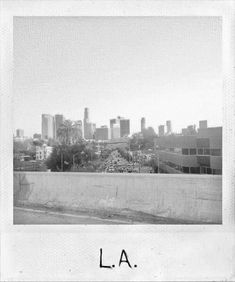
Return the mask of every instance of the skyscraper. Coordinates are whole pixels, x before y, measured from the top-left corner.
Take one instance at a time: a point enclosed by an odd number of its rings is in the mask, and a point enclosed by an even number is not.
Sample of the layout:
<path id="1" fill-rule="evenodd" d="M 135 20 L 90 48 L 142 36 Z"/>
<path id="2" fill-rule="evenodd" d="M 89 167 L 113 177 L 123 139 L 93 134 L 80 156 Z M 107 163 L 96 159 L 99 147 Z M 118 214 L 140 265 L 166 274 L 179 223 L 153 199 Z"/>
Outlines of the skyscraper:
<path id="1" fill-rule="evenodd" d="M 16 137 L 20 138 L 24 137 L 24 130 L 22 129 L 17 129 L 16 132 Z"/>
<path id="2" fill-rule="evenodd" d="M 86 121 L 86 123 L 89 123 L 89 110 L 90 109 L 86 108 L 84 110 L 84 121 Z"/>
<path id="3" fill-rule="evenodd" d="M 164 136 L 165 134 L 164 125 L 160 125 L 158 128 L 158 135 L 160 136 Z"/>
<path id="4" fill-rule="evenodd" d="M 57 131 L 59 127 L 63 124 L 64 120 L 64 116 L 60 114 L 56 114 L 54 120 L 55 120 L 54 124 L 54 128 L 55 132 L 54 133 L 55 139 L 57 139 Z"/>
<path id="5" fill-rule="evenodd" d="M 42 121 L 41 125 L 42 133 L 42 139 L 45 139 L 54 138 L 54 117 L 48 114 L 42 114 Z"/>
<path id="6" fill-rule="evenodd" d="M 120 137 L 128 136 L 130 133 L 130 120 L 128 119 L 121 118 L 120 121 Z"/>
<path id="7" fill-rule="evenodd" d="M 92 139 L 95 139 L 96 125 L 95 123 L 91 123 L 91 131 Z"/>
<path id="8" fill-rule="evenodd" d="M 120 124 L 116 123 L 114 125 L 113 123 L 112 132 L 112 139 L 119 139 L 120 137 Z"/>
<path id="9" fill-rule="evenodd" d="M 86 108 L 84 110 L 84 118 L 83 122 L 84 126 L 84 139 L 91 139 L 90 136 L 90 132 L 91 128 L 90 130 L 89 119 L 89 110 L 90 109 Z"/>
<path id="10" fill-rule="evenodd" d="M 167 135 L 170 135 L 172 132 L 172 124 L 170 120 L 168 120 L 166 121 L 167 133 L 166 131 Z"/>
<path id="11" fill-rule="evenodd" d="M 123 118 L 125 117 L 118 116 L 117 118 L 111 119 L 110 120 L 110 124 L 111 136 L 112 140 L 114 138 L 116 138 L 118 129 L 117 130 L 118 126 L 120 131 L 119 136 L 120 134 L 119 138 L 121 137 L 128 136 L 130 133 L 130 120 L 128 119 Z M 115 131 L 115 135 L 114 137 L 113 131 Z M 116 128 L 113 130 L 114 126 Z"/>
<path id="12" fill-rule="evenodd" d="M 96 140 L 109 140 L 110 138 L 110 131 L 108 127 L 106 126 L 101 126 L 100 128 L 96 128 L 95 137 Z"/>
<path id="13" fill-rule="evenodd" d="M 112 129 L 114 123 L 115 124 L 118 122 L 116 118 L 112 119 L 110 119 L 110 129 Z"/>
<path id="14" fill-rule="evenodd" d="M 94 135 L 96 126 L 95 124 L 90 122 L 89 111 L 89 109 L 87 108 L 85 108 L 84 113 L 84 139 L 94 139 Z"/>
<path id="15" fill-rule="evenodd" d="M 115 124 L 119 124 L 119 119 L 113 118 L 115 119 L 110 119 L 110 124 L 111 138 L 111 139 L 115 138 L 113 136 L 113 127 Z"/>
<path id="16" fill-rule="evenodd" d="M 145 130 L 146 126 L 146 121 L 144 117 L 142 117 L 141 120 L 141 132 L 143 132 Z"/>

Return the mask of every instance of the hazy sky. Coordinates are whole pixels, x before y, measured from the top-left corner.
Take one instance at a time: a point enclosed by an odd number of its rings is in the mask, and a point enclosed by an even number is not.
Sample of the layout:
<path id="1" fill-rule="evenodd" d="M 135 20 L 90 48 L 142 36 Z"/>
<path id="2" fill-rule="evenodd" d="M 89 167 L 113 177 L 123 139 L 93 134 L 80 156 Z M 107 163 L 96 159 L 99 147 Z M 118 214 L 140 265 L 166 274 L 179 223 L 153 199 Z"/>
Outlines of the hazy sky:
<path id="1" fill-rule="evenodd" d="M 23 17 L 14 19 L 14 128 L 23 128 L 26 136 L 31 136 L 36 132 L 41 133 L 41 113 L 53 114 L 62 113 L 66 118 L 74 120 L 83 119 L 84 107 L 89 107 L 91 120 L 98 126 L 109 125 L 109 119 L 119 115 L 131 119 L 131 132 L 140 131 L 140 117 L 146 117 L 146 124 L 153 127 L 157 132 L 157 127 L 168 119 L 172 120 L 173 130 L 178 131 L 189 124 L 197 124 L 200 119 L 207 119 L 210 127 L 222 125 L 222 114 L 221 19 L 214 17 Z"/>

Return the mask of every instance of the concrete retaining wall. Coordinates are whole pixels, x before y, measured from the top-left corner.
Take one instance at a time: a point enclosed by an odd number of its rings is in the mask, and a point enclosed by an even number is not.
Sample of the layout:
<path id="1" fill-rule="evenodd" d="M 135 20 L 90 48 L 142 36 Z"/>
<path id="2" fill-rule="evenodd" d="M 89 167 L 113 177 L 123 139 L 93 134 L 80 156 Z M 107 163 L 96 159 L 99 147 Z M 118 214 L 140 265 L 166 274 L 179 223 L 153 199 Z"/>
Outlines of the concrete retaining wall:
<path id="1" fill-rule="evenodd" d="M 155 215 L 187 220 L 221 223 L 222 219 L 222 176 L 198 175 L 152 174 L 110 174 L 88 173 L 63 173 L 41 172 L 14 172 L 14 199 L 15 205 L 24 204 L 38 204 L 47 206 L 77 209 L 97 209 L 102 210 L 127 208 L 132 210 L 145 212 Z"/>

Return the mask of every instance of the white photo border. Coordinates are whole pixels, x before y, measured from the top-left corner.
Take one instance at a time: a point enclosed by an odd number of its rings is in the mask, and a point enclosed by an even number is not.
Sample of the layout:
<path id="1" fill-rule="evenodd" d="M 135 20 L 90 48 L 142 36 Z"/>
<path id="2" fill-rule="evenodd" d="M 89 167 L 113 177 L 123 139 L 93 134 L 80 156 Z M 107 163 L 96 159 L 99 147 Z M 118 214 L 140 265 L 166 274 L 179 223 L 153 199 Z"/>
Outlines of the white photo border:
<path id="1" fill-rule="evenodd" d="M 0 157 L 1 201 L 1 220 L 1 281 L 124 281 L 128 280 L 163 281 L 204 281 L 212 280 L 217 281 L 226 280 L 231 281 L 235 279 L 235 269 L 233 265 L 235 254 L 235 188 L 235 111 L 235 14 L 234 1 L 209 1 L 187 0 L 177 1 L 111 0 L 86 1 L 74 0 L 38 0 L 6 1 L 2 0 L 1 5 L 0 25 L 1 53 L 1 68 L 0 125 L 1 153 Z M 217 225 L 70 225 L 13 225 L 13 155 L 12 98 L 13 62 L 13 17 L 29 17 L 27 16 L 60 17 L 106 16 L 113 17 L 122 16 L 126 17 L 139 16 L 151 17 L 160 16 L 196 16 L 200 17 L 207 16 L 222 17 L 223 65 L 223 225 Z M 113 270 L 99 269 L 99 248 L 103 248 L 107 255 L 107 261 L 118 260 L 121 250 L 125 249 L 128 253 L 130 258 L 139 266 L 135 269 L 123 268 Z"/>

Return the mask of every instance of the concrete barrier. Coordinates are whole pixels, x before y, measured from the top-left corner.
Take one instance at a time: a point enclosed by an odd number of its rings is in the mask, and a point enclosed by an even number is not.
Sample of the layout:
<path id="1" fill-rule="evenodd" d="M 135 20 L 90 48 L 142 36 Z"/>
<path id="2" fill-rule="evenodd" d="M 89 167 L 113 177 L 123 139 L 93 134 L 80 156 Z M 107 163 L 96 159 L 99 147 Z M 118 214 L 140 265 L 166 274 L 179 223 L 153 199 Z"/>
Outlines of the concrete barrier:
<path id="1" fill-rule="evenodd" d="M 61 207 L 75 209 L 91 209 L 106 210 L 113 209 L 117 210 L 128 209 L 166 217 L 203 222 L 208 222 L 221 223 L 222 219 L 222 177 L 210 175 L 174 174 L 113 174 L 91 173 L 64 173 L 42 172 L 14 172 L 14 205 L 42 205 L 52 207 Z"/>

